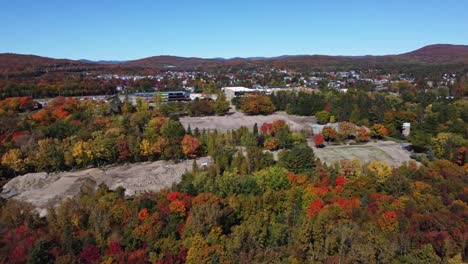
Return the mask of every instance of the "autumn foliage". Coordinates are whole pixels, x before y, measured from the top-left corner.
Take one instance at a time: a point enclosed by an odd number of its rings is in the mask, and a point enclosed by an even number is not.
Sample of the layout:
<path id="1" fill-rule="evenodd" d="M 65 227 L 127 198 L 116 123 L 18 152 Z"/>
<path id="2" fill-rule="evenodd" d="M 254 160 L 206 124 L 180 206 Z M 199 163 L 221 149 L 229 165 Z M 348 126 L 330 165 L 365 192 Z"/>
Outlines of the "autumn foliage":
<path id="1" fill-rule="evenodd" d="M 265 122 L 265 124 L 264 122 L 260 128 L 261 133 L 265 136 L 268 135 L 272 135 L 274 131 L 273 128 L 273 124 L 271 123 Z"/>
<path id="2" fill-rule="evenodd" d="M 322 134 L 318 134 L 314 136 L 314 143 L 316 147 L 323 147 L 324 139 L 323 135 Z"/>
<path id="3" fill-rule="evenodd" d="M 463 184 L 464 170 L 455 164 L 447 161 L 437 161 L 421 167 L 409 164 L 388 171 L 383 164 L 374 164 L 370 167 L 344 161 L 335 167 L 317 164 L 313 175 L 292 173 L 282 168 L 271 167 L 252 174 L 241 175 L 228 172 L 211 179 L 205 170 L 195 174 L 196 180 L 185 180 L 171 191 L 165 190 L 136 196 L 132 199 L 125 199 L 123 195 L 102 187 L 97 190 L 87 190 L 74 200 L 63 202 L 54 212 L 54 218 L 39 220 L 31 207 L 11 201 L 3 205 L 0 214 L 0 260 L 6 263 L 24 263 L 31 258 L 48 258 L 54 262 L 106 263 L 111 261 L 125 263 L 182 263 L 190 261 L 201 262 L 218 258 L 235 262 L 250 258 L 230 251 L 234 246 L 250 252 L 252 245 L 230 244 L 242 237 L 248 237 L 247 242 L 258 238 L 266 223 L 272 228 L 281 227 L 278 234 L 272 229 L 264 235 L 268 241 L 282 234 L 298 231 L 297 236 L 279 239 L 292 242 L 276 248 L 277 254 L 289 258 L 293 249 L 317 254 L 316 259 L 329 260 L 340 252 L 336 248 L 330 253 L 294 247 L 298 242 L 314 239 L 312 246 L 325 247 L 342 239 L 353 241 L 352 249 L 362 252 L 385 252 L 387 261 L 408 256 L 399 252 L 398 247 L 372 247 L 376 242 L 383 245 L 404 243 L 410 251 L 423 249 L 435 260 L 444 258 L 463 261 L 464 222 L 463 215 L 468 208 L 464 198 L 468 192 Z M 352 262 L 365 262 L 369 258 L 376 260 L 374 255 L 363 257 L 345 253 L 345 258 Z M 292 253 L 292 257 L 306 261 L 300 253 Z M 262 252 L 262 258 L 266 257 L 264 248 L 258 247 L 254 252 Z M 383 182 L 377 175 L 382 173 L 387 177 Z M 139 241 L 135 246 L 127 241 Z M 68 252 L 67 247 L 73 247 L 73 252 Z M 273 255 L 267 262 L 274 262 Z M 403 236 L 407 241 L 397 240 Z M 436 178 L 439 184 L 433 184 Z M 189 189 L 193 194 L 184 191 Z M 418 255 L 411 258 L 419 259 Z"/>
<path id="4" fill-rule="evenodd" d="M 368 142 L 369 140 L 369 133 L 366 128 L 362 127 L 358 128 L 360 129 L 357 129 L 356 137 L 356 141 L 359 142 Z"/>
<path id="5" fill-rule="evenodd" d="M 247 114 L 256 115 L 260 114 L 264 115 L 273 113 L 275 111 L 275 107 L 271 100 L 269 96 L 263 95 L 248 95 L 250 96 L 243 97 L 241 100 L 241 110 Z"/>
<path id="6" fill-rule="evenodd" d="M 312 201 L 307 209 L 307 215 L 310 219 L 311 218 L 317 215 L 321 210 L 324 206 L 324 204 L 321 200 L 317 199 L 317 200 Z"/>
<path id="7" fill-rule="evenodd" d="M 324 126 L 322 130 L 322 134 L 325 140 L 328 141 L 333 141 L 335 139 L 336 135 L 336 131 L 333 127 L 329 126 Z"/>
<path id="8" fill-rule="evenodd" d="M 182 146 L 183 152 L 187 157 L 192 158 L 196 157 L 197 153 L 197 152 L 200 147 L 199 139 L 195 137 L 189 135 L 185 135 L 182 141 Z"/>
<path id="9" fill-rule="evenodd" d="M 387 135 L 388 135 L 388 130 L 384 125 L 380 124 L 374 124 L 371 128 L 371 136 L 374 137 L 378 138 L 382 138 Z"/>
<path id="10" fill-rule="evenodd" d="M 272 150 L 277 150 L 278 148 L 278 141 L 275 137 L 271 137 L 266 139 L 264 145 L 266 149 L 270 150 L 274 151 Z"/>

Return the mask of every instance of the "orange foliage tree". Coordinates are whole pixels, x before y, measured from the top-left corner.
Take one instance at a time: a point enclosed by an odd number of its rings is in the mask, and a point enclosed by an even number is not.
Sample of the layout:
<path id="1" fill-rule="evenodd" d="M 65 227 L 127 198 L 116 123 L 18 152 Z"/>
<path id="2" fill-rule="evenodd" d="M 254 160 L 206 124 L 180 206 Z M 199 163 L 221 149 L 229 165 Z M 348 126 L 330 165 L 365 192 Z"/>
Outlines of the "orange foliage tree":
<path id="1" fill-rule="evenodd" d="M 356 139 L 357 142 L 368 142 L 369 140 L 369 134 L 365 128 L 363 127 L 362 127 L 357 130 Z"/>
<path id="2" fill-rule="evenodd" d="M 336 131 L 333 127 L 329 126 L 324 126 L 322 130 L 322 135 L 323 135 L 325 140 L 327 141 L 331 141 L 335 139 L 336 135 Z"/>
<path id="3" fill-rule="evenodd" d="M 377 138 L 381 139 L 382 138 L 387 135 L 388 135 L 388 130 L 384 125 L 380 124 L 374 124 L 371 128 L 371 136 Z"/>
<path id="4" fill-rule="evenodd" d="M 197 153 L 198 150 L 200 146 L 199 139 L 195 137 L 189 135 L 185 135 L 181 142 L 182 146 L 183 152 L 187 157 L 192 158 L 196 157 Z"/>
<path id="5" fill-rule="evenodd" d="M 278 141 L 275 137 L 271 137 L 267 139 L 266 138 L 264 145 L 268 150 L 277 150 L 278 148 Z"/>
<path id="6" fill-rule="evenodd" d="M 265 95 L 251 95 L 241 99 L 241 110 L 246 113 L 249 114 L 255 115 L 260 114 L 269 114 L 273 113 L 276 109 L 270 97 Z"/>
<path id="7" fill-rule="evenodd" d="M 377 221 L 377 222 L 382 230 L 389 231 L 393 231 L 397 230 L 399 225 L 398 220 L 397 214 L 393 211 L 387 211 L 382 214 L 382 215 Z"/>
<path id="8" fill-rule="evenodd" d="M 284 120 L 278 119 L 279 120 L 275 120 L 272 124 L 272 130 L 273 132 L 277 132 L 280 128 L 282 128 L 286 126 L 286 124 Z"/>
<path id="9" fill-rule="evenodd" d="M 350 137 L 354 134 L 356 130 L 356 126 L 352 123 L 344 121 L 339 123 L 339 127 L 338 131 L 340 136 L 344 139 L 346 139 Z"/>

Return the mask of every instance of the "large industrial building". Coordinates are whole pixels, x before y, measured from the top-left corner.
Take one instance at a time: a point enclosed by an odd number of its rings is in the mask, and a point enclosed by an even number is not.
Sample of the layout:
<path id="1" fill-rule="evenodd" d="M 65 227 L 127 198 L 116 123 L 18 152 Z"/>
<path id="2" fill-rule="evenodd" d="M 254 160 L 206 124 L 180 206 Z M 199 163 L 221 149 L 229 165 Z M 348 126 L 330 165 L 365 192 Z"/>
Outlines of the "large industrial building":
<path id="1" fill-rule="evenodd" d="M 245 87 L 223 87 L 222 89 L 224 92 L 228 101 L 230 102 L 233 98 L 243 96 L 247 94 L 256 93 L 263 93 L 263 90 L 253 89 Z"/>

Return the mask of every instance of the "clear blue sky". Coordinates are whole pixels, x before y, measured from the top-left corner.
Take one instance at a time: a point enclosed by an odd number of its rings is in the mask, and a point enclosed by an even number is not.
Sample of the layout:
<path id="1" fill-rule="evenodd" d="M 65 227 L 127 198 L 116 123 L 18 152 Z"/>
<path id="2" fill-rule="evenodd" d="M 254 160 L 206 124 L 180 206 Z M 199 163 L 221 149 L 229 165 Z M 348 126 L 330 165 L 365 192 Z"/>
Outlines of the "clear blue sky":
<path id="1" fill-rule="evenodd" d="M 172 0 L 133 1 L 115 0 L 0 0 L 1 13 L 0 42 L 0 53 L 9 52 L 40 55 L 58 58 L 105 60 L 127 60 L 162 54 L 169 55 L 203 57 L 225 57 L 274 56 L 292 54 L 361 55 L 371 54 L 376 55 L 403 53 L 434 43 L 468 44 L 468 0 L 372 0 L 362 1 L 304 0 L 270 1 L 240 0 L 233 1 L 221 0 L 192 1 Z"/>

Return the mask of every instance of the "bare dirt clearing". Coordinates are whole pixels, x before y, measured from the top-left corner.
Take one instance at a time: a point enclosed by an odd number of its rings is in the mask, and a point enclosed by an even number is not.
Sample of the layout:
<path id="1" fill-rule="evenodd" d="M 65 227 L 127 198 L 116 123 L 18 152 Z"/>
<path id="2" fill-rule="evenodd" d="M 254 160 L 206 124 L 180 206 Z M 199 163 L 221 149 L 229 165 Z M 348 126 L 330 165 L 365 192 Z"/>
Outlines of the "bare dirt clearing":
<path id="1" fill-rule="evenodd" d="M 400 144 L 395 142 L 389 141 L 368 142 L 366 145 L 346 145 L 328 146 L 324 148 L 315 148 L 313 142 L 309 141 L 309 146 L 313 147 L 315 155 L 323 162 L 330 164 L 343 160 L 349 160 L 358 159 L 363 163 L 365 163 L 376 160 L 385 162 L 392 166 L 398 166 L 405 162 L 412 160 L 410 157 L 410 152 L 402 148 Z"/>
<path id="2" fill-rule="evenodd" d="M 206 129 L 207 130 L 211 130 L 226 131 L 240 128 L 242 126 L 251 129 L 256 122 L 259 128 L 264 122 L 272 122 L 279 119 L 284 120 L 293 131 L 300 131 L 304 129 L 311 129 L 311 124 L 317 122 L 314 116 L 302 116 L 290 115 L 285 112 L 276 112 L 270 115 L 263 116 L 263 115 L 250 116 L 239 112 L 232 113 L 234 114 L 223 116 L 188 117 L 183 117 L 179 119 L 186 129 L 190 125 L 191 129 L 197 128 L 200 130 Z"/>
<path id="3" fill-rule="evenodd" d="M 91 180 L 94 184 L 98 185 L 102 183 L 106 184 L 110 189 L 115 189 L 120 186 L 125 187 L 125 195 L 132 195 L 149 191 L 157 191 L 161 189 L 171 187 L 173 183 L 177 183 L 181 181 L 181 176 L 187 171 L 191 171 L 193 160 L 188 160 L 178 163 L 165 161 L 147 162 L 132 164 L 128 164 L 103 168 L 93 168 L 84 170 L 58 173 L 52 174 L 44 173 L 31 173 L 11 179 L 4 187 L 0 195 L 5 198 L 11 198 L 28 202 L 37 207 L 41 214 L 45 214 L 45 209 L 49 203 L 55 204 L 69 197 L 73 197 L 79 193 L 83 185 L 87 180 Z M 211 162 L 211 158 L 205 157 L 197 160 L 198 165 L 204 162 Z"/>

